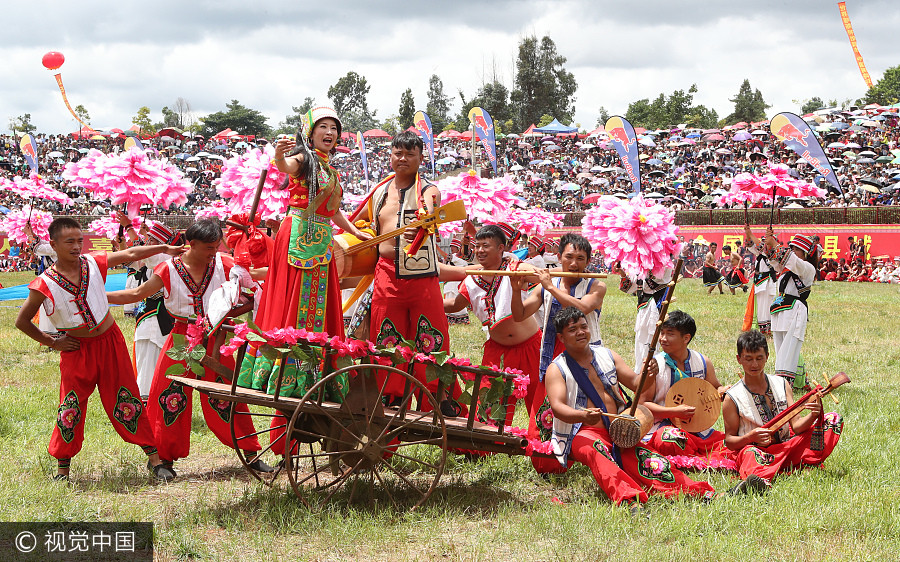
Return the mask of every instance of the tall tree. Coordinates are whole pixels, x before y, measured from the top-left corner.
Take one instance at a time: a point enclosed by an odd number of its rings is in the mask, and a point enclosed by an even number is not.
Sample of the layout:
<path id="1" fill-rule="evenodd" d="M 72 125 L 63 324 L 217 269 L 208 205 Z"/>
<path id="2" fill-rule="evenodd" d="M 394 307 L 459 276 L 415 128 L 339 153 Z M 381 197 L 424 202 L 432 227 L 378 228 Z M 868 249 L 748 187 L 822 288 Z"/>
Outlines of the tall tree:
<path id="1" fill-rule="evenodd" d="M 179 128 L 178 114 L 170 109 L 168 106 L 164 106 L 161 110 L 162 116 L 163 116 L 162 121 L 156 124 L 156 128 L 160 130 L 164 128 L 171 127 Z"/>
<path id="2" fill-rule="evenodd" d="M 302 117 L 312 108 L 315 103 L 314 97 L 306 97 L 300 106 L 292 106 L 292 114 L 285 117 L 285 119 L 279 123 L 278 127 L 274 132 L 275 135 L 284 134 L 292 135 L 297 133 L 300 127 Z"/>
<path id="3" fill-rule="evenodd" d="M 675 90 L 668 96 L 661 92 L 652 102 L 646 98 L 632 102 L 629 106 L 625 116 L 633 125 L 653 129 L 663 128 L 685 123 L 692 124 L 699 127 L 701 122 L 709 126 L 705 128 L 712 128 L 715 124 L 718 117 L 714 110 L 708 109 L 703 105 L 693 106 L 693 98 L 698 90 L 695 83 L 687 91 Z"/>
<path id="4" fill-rule="evenodd" d="M 468 113 L 474 107 L 481 107 L 489 113 L 495 124 L 499 124 L 510 119 L 511 115 L 510 105 L 508 99 L 508 90 L 496 77 L 493 81 L 482 85 L 472 99 L 467 101 L 463 92 L 459 90 L 459 94 L 462 104 L 456 122 L 457 129 L 461 130 L 469 127 Z"/>
<path id="5" fill-rule="evenodd" d="M 371 88 L 368 84 L 366 78 L 354 72 L 350 71 L 329 88 L 327 93 L 333 104 L 335 110 L 341 119 L 344 131 L 362 131 L 374 128 L 377 124 L 375 120 L 376 111 L 369 111 L 367 100 L 367 95 Z"/>
<path id="6" fill-rule="evenodd" d="M 724 119 L 729 123 L 761 121 L 766 120 L 766 110 L 772 106 L 766 104 L 761 93 L 758 89 L 753 90 L 748 79 L 745 79 L 742 83 L 738 92 L 735 97 L 728 99 L 735 104 L 733 113 Z"/>
<path id="7" fill-rule="evenodd" d="M 37 127 L 31 123 L 31 113 L 25 113 L 25 114 L 9 119 L 9 127 L 11 131 L 16 132 L 32 133 L 37 130 Z"/>
<path id="8" fill-rule="evenodd" d="M 179 96 L 175 101 L 172 107 L 172 111 L 177 117 L 177 127 L 183 130 L 187 128 L 192 124 L 194 120 L 192 107 L 189 101 Z"/>
<path id="9" fill-rule="evenodd" d="M 443 131 L 449 123 L 450 99 L 444 92 L 443 83 L 437 75 L 433 74 L 429 79 L 429 87 L 427 97 L 426 111 L 431 119 L 434 131 Z"/>
<path id="10" fill-rule="evenodd" d="M 415 106 L 415 102 L 411 88 L 407 88 L 401 96 L 398 117 L 400 130 L 408 129 L 413 124 L 416 111 Z"/>
<path id="11" fill-rule="evenodd" d="M 80 104 L 75 106 L 74 111 L 82 121 L 88 125 L 90 125 L 91 119 L 88 110 L 82 105 Z"/>
<path id="12" fill-rule="evenodd" d="M 882 77 L 867 92 L 865 96 L 865 100 L 866 104 L 875 103 L 882 105 L 891 105 L 900 102 L 900 65 L 886 69 Z"/>
<path id="13" fill-rule="evenodd" d="M 226 106 L 226 110 L 217 112 L 201 118 L 203 126 L 203 134 L 207 137 L 214 135 L 223 129 L 228 128 L 243 135 L 268 136 L 271 131 L 266 118 L 261 112 L 245 107 L 237 100 L 231 100 Z"/>
<path id="14" fill-rule="evenodd" d="M 598 112 L 598 118 L 596 124 L 597 127 L 604 126 L 609 119 L 610 115 L 608 111 L 605 107 L 601 106 Z"/>
<path id="15" fill-rule="evenodd" d="M 807 100 L 791 100 L 793 101 L 801 106 L 800 111 L 801 115 L 813 112 L 817 110 L 825 108 L 825 102 L 819 96 L 815 96 Z"/>
<path id="16" fill-rule="evenodd" d="M 565 124 L 571 122 L 575 111 L 574 104 L 577 85 L 573 74 L 565 69 L 566 58 L 557 52 L 555 44 L 549 36 L 544 36 L 540 41 L 534 36 L 529 36 L 520 41 L 516 66 L 515 87 L 510 96 L 513 114 L 518 126 L 523 129 L 540 118 L 544 114 L 550 114 Z"/>
<path id="17" fill-rule="evenodd" d="M 137 110 L 137 114 L 132 119 L 132 123 L 140 128 L 140 134 L 155 134 L 156 128 L 154 127 L 150 118 L 150 109 L 146 106 L 142 106 Z"/>

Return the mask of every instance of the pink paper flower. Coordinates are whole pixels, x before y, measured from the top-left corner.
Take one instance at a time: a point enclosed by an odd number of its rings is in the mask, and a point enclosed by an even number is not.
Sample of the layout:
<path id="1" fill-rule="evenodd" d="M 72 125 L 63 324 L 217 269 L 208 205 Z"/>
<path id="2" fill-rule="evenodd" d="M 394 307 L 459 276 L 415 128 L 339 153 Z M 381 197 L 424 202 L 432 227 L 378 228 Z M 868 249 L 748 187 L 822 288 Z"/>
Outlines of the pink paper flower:
<path id="1" fill-rule="evenodd" d="M 187 347 L 189 351 L 194 349 L 198 345 L 202 344 L 205 333 L 205 323 L 203 317 L 198 317 L 194 323 L 188 324 L 186 331 L 186 337 Z"/>
<path id="2" fill-rule="evenodd" d="M 210 205 L 199 208 L 195 210 L 195 216 L 198 220 L 212 218 L 217 218 L 224 221 L 232 215 L 229 208 L 225 201 L 221 200 L 214 200 Z"/>
<path id="3" fill-rule="evenodd" d="M 57 190 L 47 185 L 43 177 L 31 171 L 27 178 L 16 176 L 13 181 L 5 180 L 0 181 L 0 189 L 10 190 L 25 199 L 36 198 L 57 201 L 64 205 L 70 205 L 74 202 L 68 195 Z"/>
<path id="4" fill-rule="evenodd" d="M 510 176 L 503 176 L 499 178 L 489 180 L 478 177 L 474 172 L 470 171 L 456 176 L 446 178 L 437 183 L 441 193 L 442 205 L 457 200 L 463 200 L 470 219 L 485 223 L 489 221 L 496 221 L 497 217 L 509 212 L 513 207 L 520 189 Z M 462 222 L 443 223 L 439 228 L 442 236 L 450 236 L 462 230 Z"/>
<path id="5" fill-rule="evenodd" d="M 588 210 L 582 220 L 582 230 L 585 237 L 600 248 L 609 262 L 620 262 L 626 273 L 643 279 L 649 271 L 659 278 L 673 263 L 672 258 L 679 250 L 677 234 L 678 230 L 674 223 L 674 213 L 664 207 L 646 201 L 639 196 L 625 202 L 613 197 L 602 197 L 597 204 Z"/>
<path id="6" fill-rule="evenodd" d="M 278 170 L 273 161 L 274 155 L 274 147 L 270 144 L 263 149 L 256 148 L 241 155 L 229 159 L 223 167 L 220 177 L 212 183 L 220 195 L 228 200 L 227 206 L 232 214 L 245 213 L 249 212 L 262 170 L 268 170 L 258 209 L 258 216 L 264 219 L 275 218 L 286 213 L 289 197 L 289 191 L 279 189 L 287 176 Z"/>
<path id="7" fill-rule="evenodd" d="M 120 224 L 115 213 L 110 213 L 109 215 L 93 221 L 89 224 L 88 229 L 94 233 L 112 240 L 118 236 Z M 142 217 L 138 216 L 133 218 L 131 223 L 136 232 L 139 230 L 143 221 Z"/>
<path id="8" fill-rule="evenodd" d="M 26 225 L 30 223 L 33 232 L 36 237 L 45 241 L 49 241 L 49 237 L 48 228 L 53 219 L 52 215 L 48 212 L 40 210 L 32 210 L 31 207 L 26 205 L 22 210 L 15 210 L 8 213 L 5 216 L 0 222 L 0 231 L 6 232 L 8 237 L 20 244 L 27 242 L 27 236 L 25 232 Z"/>

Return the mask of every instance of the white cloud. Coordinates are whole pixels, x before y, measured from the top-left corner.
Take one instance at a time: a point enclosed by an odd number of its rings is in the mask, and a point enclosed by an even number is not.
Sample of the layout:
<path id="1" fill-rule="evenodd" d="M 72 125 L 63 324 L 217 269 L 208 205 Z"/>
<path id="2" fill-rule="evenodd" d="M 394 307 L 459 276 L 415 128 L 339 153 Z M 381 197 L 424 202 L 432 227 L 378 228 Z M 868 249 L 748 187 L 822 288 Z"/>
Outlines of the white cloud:
<path id="1" fill-rule="evenodd" d="M 630 102 L 698 84 L 697 102 L 715 108 L 722 117 L 731 111 L 729 100 L 746 77 L 773 107 L 770 112 L 798 109 L 790 100 L 817 96 L 840 99 L 860 97 L 865 91 L 835 5 L 818 1 L 734 3 L 701 1 L 620 3 L 582 0 L 478 2 L 474 0 L 447 2 L 356 1 L 292 4 L 269 2 L 105 2 L 84 0 L 80 2 L 44 2 L 4 7 L 4 21 L 16 23 L 6 28 L 0 54 L 0 119 L 30 113 L 41 131 L 60 132 L 77 128 L 63 105 L 51 74 L 40 65 L 40 57 L 49 50 L 61 50 L 68 58 L 61 71 L 72 105 L 85 104 L 96 126 L 128 127 L 138 107 L 148 105 L 158 119 L 160 108 L 183 96 L 200 115 L 221 110 L 231 98 L 265 113 L 274 126 L 308 95 L 326 103 L 328 87 L 351 69 L 366 77 L 371 87 L 369 103 L 381 119 L 397 112 L 401 92 L 411 87 L 419 108 L 425 105 L 429 75 L 437 73 L 458 108 L 458 88 L 469 95 L 495 72 L 512 89 L 517 44 L 524 35 L 551 36 L 577 80 L 576 121 L 591 128 L 601 105 L 613 112 L 624 112 Z M 863 56 L 874 79 L 897 62 L 892 40 L 900 23 L 900 12 L 887 0 L 848 5 Z"/>

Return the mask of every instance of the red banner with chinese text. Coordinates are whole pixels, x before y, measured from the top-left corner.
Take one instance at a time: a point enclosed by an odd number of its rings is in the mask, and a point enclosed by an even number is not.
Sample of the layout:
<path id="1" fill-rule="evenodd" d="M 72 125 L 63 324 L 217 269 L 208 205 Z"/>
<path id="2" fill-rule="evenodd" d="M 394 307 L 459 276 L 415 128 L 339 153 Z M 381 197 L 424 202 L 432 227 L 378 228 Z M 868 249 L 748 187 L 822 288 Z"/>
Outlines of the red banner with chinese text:
<path id="1" fill-rule="evenodd" d="M 862 76 L 868 88 L 872 88 L 873 83 L 867 70 L 861 54 L 858 49 L 857 42 L 846 7 L 845 2 L 839 2 L 838 5 L 843 25 L 847 34 L 857 63 Z"/>

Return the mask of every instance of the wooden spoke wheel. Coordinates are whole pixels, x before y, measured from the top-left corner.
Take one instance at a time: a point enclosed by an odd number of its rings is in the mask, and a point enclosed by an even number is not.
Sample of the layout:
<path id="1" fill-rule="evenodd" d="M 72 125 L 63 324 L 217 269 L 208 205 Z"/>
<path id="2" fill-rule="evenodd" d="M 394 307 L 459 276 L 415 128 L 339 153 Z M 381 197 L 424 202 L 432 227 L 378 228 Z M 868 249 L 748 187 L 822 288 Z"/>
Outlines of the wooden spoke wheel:
<path id="1" fill-rule="evenodd" d="M 354 365 L 336 371 L 316 383 L 301 400 L 286 427 L 292 443 L 307 442 L 319 443 L 306 452 L 300 447 L 292 448 L 286 457 L 285 470 L 296 495 L 311 509 L 321 508 L 333 497 L 351 503 L 356 496 L 367 491 L 371 502 L 391 503 L 396 509 L 414 509 L 423 503 L 437 486 L 446 462 L 447 428 L 437 400 L 423 384 L 407 373 L 396 368 L 378 365 Z M 397 404 L 387 407 L 383 405 L 385 383 L 378 384 L 376 373 L 402 379 L 407 391 Z M 349 389 L 342 405 L 323 401 L 326 386 L 335 382 L 345 373 L 349 376 Z M 418 396 L 420 409 L 427 404 L 429 413 L 410 409 L 413 398 Z M 436 445 L 440 449 L 415 450 L 422 445 Z"/>
<path id="2" fill-rule="evenodd" d="M 289 416 L 267 407 L 264 412 L 258 405 L 254 408 L 237 402 L 232 402 L 230 409 L 230 428 L 232 444 L 241 463 L 250 474 L 265 485 L 272 486 L 274 482 L 284 471 L 284 462 L 278 460 L 278 456 L 285 450 L 286 432 Z M 275 469 L 271 472 L 261 472 L 255 463 L 260 458 Z M 255 436 L 262 449 L 257 451 L 251 451 L 247 449 Z M 293 441 L 289 448 L 296 449 L 299 444 Z"/>

